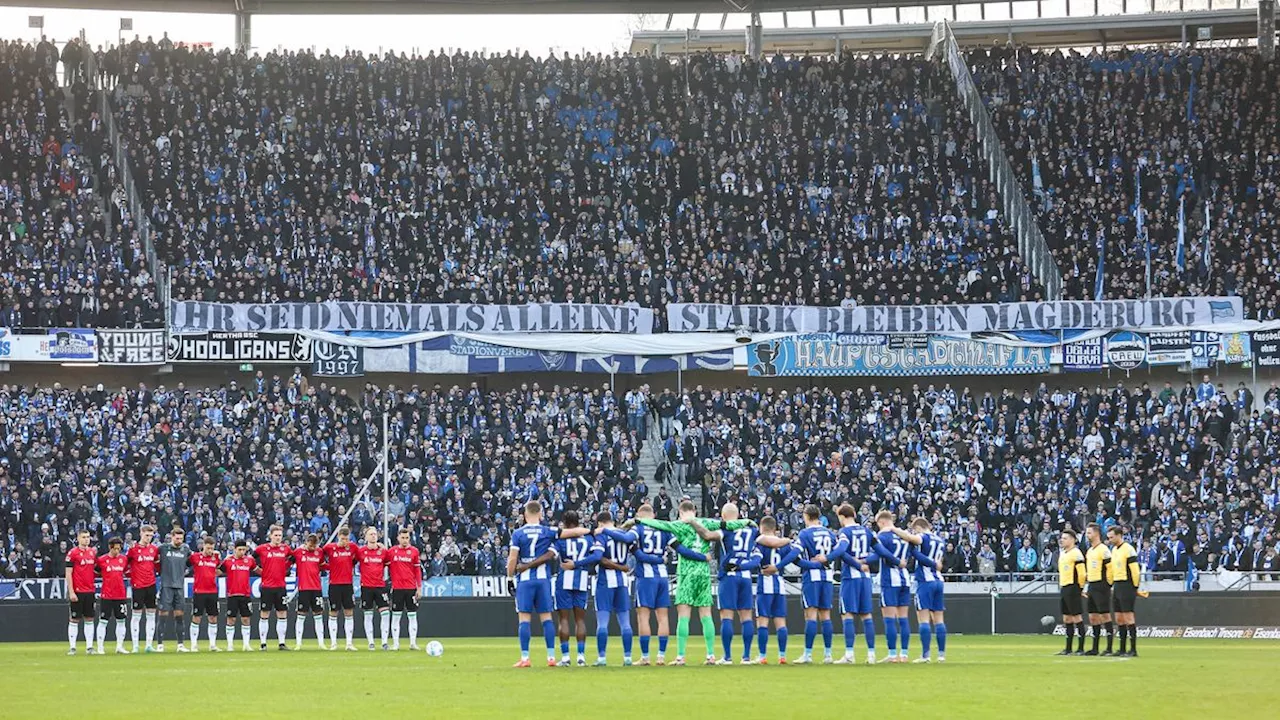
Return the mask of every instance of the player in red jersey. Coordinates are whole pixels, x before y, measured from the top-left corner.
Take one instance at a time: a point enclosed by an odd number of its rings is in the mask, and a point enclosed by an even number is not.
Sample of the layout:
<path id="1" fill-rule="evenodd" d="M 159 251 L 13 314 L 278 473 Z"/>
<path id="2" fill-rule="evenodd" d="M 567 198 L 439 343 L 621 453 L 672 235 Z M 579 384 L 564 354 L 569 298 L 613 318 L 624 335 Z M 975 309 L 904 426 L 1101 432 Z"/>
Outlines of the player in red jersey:
<path id="1" fill-rule="evenodd" d="M 287 650 L 286 638 L 287 632 L 286 580 L 292 556 L 291 547 L 282 542 L 283 528 L 278 525 L 272 525 L 269 530 L 269 542 L 258 546 L 253 552 L 261 569 L 261 581 L 259 586 L 260 604 L 259 633 L 260 649 L 266 650 L 270 615 L 274 611 L 278 646 L 280 650 Z"/>
<path id="2" fill-rule="evenodd" d="M 201 552 L 191 554 L 188 561 L 193 570 L 193 610 L 189 630 L 191 652 L 197 652 L 200 626 L 202 617 L 206 618 L 208 633 L 209 649 L 215 652 L 219 650 L 217 643 L 217 634 L 219 618 L 219 593 L 217 580 L 222 559 L 215 547 L 214 540 L 208 536 L 203 539 Z"/>
<path id="3" fill-rule="evenodd" d="M 322 595 L 321 574 L 324 562 L 324 553 L 318 544 L 319 537 L 313 532 L 306 537 L 304 546 L 294 550 L 293 555 L 298 589 L 295 625 L 295 649 L 301 650 L 305 631 L 306 619 L 310 618 L 321 649 L 327 649 L 324 632 L 324 617 L 321 599 Z"/>
<path id="4" fill-rule="evenodd" d="M 356 557 L 359 564 L 361 583 L 361 603 L 366 637 L 371 651 L 375 649 L 377 637 L 374 633 L 373 619 L 375 611 L 379 617 L 383 649 L 388 650 L 389 622 L 388 605 L 385 578 L 385 564 L 388 551 L 379 543 L 377 529 L 371 526 L 364 529 L 365 545 L 356 548 Z"/>
<path id="5" fill-rule="evenodd" d="M 146 615 L 146 633 L 145 652 L 152 652 L 157 620 L 157 593 L 156 580 L 159 567 L 159 548 L 154 542 L 155 527 L 145 524 L 140 530 L 139 542 L 130 547 L 127 553 L 129 564 L 129 583 L 132 589 L 133 602 L 130 623 L 130 633 L 133 653 L 138 652 L 142 617 Z"/>
<path id="6" fill-rule="evenodd" d="M 226 638 L 228 651 L 232 651 L 237 618 L 241 627 L 242 648 L 246 651 L 251 651 L 251 615 L 250 602 L 252 594 L 251 575 L 257 564 L 254 558 L 250 556 L 247 542 L 242 539 L 235 542 L 233 554 L 222 562 L 221 569 L 226 578 L 227 614 Z"/>
<path id="7" fill-rule="evenodd" d="M 338 624 L 339 612 L 343 615 L 347 651 L 354 651 L 353 635 L 354 627 L 354 592 L 353 585 L 356 545 L 350 542 L 350 529 L 343 525 L 338 531 L 336 543 L 329 543 L 323 547 L 326 568 L 329 576 L 328 592 L 329 596 L 329 635 L 331 641 L 330 650 L 337 650 Z"/>
<path id="8" fill-rule="evenodd" d="M 81 619 L 85 620 L 85 638 L 87 642 L 87 654 L 94 654 L 95 625 L 96 611 L 94 604 L 96 557 L 96 550 L 90 546 L 90 535 L 88 530 L 80 530 L 77 534 L 77 545 L 67 552 L 65 578 L 70 608 L 70 619 L 68 628 L 69 654 L 74 656 Z"/>
<path id="9" fill-rule="evenodd" d="M 398 534 L 398 546 L 390 549 L 388 562 L 391 587 L 392 622 L 394 630 L 394 639 L 393 650 L 399 650 L 401 625 L 401 617 L 407 613 L 410 642 L 410 650 L 419 650 L 416 640 L 418 636 L 418 618 L 417 613 L 422 581 L 422 570 L 419 550 L 410 544 L 410 531 L 403 527 Z"/>
<path id="10" fill-rule="evenodd" d="M 96 558 L 96 567 L 102 579 L 100 614 L 97 629 L 97 654 L 105 654 L 104 646 L 109 622 L 115 620 L 116 654 L 129 654 L 124 646 L 126 611 L 128 596 L 125 584 L 125 575 L 128 565 L 128 558 L 123 553 L 123 541 L 117 537 L 113 537 L 108 540 L 108 554 Z"/>

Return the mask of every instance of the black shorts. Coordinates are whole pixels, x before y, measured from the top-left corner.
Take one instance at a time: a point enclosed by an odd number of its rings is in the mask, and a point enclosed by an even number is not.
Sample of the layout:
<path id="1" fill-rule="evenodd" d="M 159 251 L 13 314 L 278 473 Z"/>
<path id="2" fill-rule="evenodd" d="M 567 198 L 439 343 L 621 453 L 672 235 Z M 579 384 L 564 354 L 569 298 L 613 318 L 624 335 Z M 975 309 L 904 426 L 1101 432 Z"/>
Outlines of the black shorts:
<path id="1" fill-rule="evenodd" d="M 99 603 L 100 607 L 100 619 L 105 620 L 122 620 L 127 618 L 127 600 L 121 599 L 111 599 L 101 598 Z"/>
<path id="2" fill-rule="evenodd" d="M 156 586 L 154 585 L 144 588 L 134 588 L 132 592 L 132 598 L 133 602 L 132 606 L 134 610 L 150 609 L 154 610 L 157 606 L 157 593 Z"/>
<path id="3" fill-rule="evenodd" d="M 77 600 L 69 601 L 71 617 L 74 620 L 85 618 L 90 619 L 97 617 L 97 613 L 95 605 L 95 593 L 89 593 L 77 593 Z"/>
<path id="4" fill-rule="evenodd" d="M 1083 608 L 1082 589 L 1077 585 L 1074 584 L 1061 587 L 1060 598 L 1060 611 L 1063 616 L 1077 616 L 1083 614 Z"/>
<path id="5" fill-rule="evenodd" d="M 377 588 L 361 587 L 361 605 L 363 610 L 367 611 L 375 609 L 384 609 L 388 607 L 387 591 L 383 588 Z"/>
<path id="6" fill-rule="evenodd" d="M 1113 588 L 1113 600 L 1114 612 L 1119 613 L 1130 613 L 1134 612 L 1137 596 L 1137 589 L 1129 581 L 1116 584 Z"/>
<path id="7" fill-rule="evenodd" d="M 391 592 L 391 606 L 393 611 L 417 611 L 418 607 L 418 602 L 415 598 L 415 590 L 409 589 L 393 589 Z"/>
<path id="8" fill-rule="evenodd" d="M 1111 607 L 1111 587 L 1103 582 L 1089 583 L 1089 592 L 1087 606 L 1088 614 L 1109 614 L 1112 612 Z"/>
<path id="9" fill-rule="evenodd" d="M 219 599 L 217 593 L 195 593 L 193 597 L 193 616 L 197 617 L 206 615 L 215 620 L 219 614 Z"/>
<path id="10" fill-rule="evenodd" d="M 286 610 L 286 588 L 272 588 L 260 587 L 260 609 L 264 611 L 271 610 L 282 611 Z"/>
<path id="11" fill-rule="evenodd" d="M 246 596 L 229 596 L 227 599 L 227 617 L 248 618 L 252 616 L 250 605 L 250 597 Z"/>
<path id="12" fill-rule="evenodd" d="M 302 613 L 317 613 L 322 612 L 321 592 L 314 590 L 299 590 L 297 596 L 297 612 Z"/>
<path id="13" fill-rule="evenodd" d="M 354 590 L 352 584 L 338 585 L 329 584 L 329 602 L 331 610 L 349 610 L 354 609 Z"/>

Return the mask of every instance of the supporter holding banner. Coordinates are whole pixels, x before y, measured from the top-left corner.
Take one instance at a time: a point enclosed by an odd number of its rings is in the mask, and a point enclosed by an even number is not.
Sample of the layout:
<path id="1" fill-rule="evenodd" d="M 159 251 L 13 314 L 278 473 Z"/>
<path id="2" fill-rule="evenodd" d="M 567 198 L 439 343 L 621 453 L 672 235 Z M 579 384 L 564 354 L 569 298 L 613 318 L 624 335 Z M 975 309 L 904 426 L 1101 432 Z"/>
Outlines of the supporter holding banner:
<path id="1" fill-rule="evenodd" d="M 669 304 L 667 308 L 669 332 L 710 332 L 746 330 L 752 332 L 817 333 L 938 333 L 942 334 L 1025 331 L 1030 330 L 1178 328 L 1240 322 L 1244 318 L 1240 297 L 1218 298 L 1160 298 L 1136 300 L 1032 302 L 964 305 L 826 307 L 694 304 Z"/>
<path id="2" fill-rule="evenodd" d="M 653 332 L 653 310 L 634 306 L 575 303 L 552 303 L 517 305 L 435 304 L 356 302 L 230 304 L 193 301 L 175 301 L 171 303 L 172 329 L 174 333 L 285 331 L 332 331 L 507 333 L 564 332 L 646 334 Z"/>

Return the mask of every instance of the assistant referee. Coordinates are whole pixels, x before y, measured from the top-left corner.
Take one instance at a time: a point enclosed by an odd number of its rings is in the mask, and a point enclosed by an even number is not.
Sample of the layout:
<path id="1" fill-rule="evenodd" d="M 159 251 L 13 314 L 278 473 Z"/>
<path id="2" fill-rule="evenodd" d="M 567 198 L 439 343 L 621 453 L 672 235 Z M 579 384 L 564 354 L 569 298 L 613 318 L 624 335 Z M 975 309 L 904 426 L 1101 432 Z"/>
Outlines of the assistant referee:
<path id="1" fill-rule="evenodd" d="M 1112 655 L 1114 629 L 1111 619 L 1111 571 L 1109 563 L 1111 555 L 1108 546 L 1103 542 L 1101 528 L 1097 523 L 1089 523 L 1086 529 L 1086 536 L 1090 546 L 1086 554 L 1086 586 L 1082 594 L 1086 600 L 1093 639 L 1092 648 L 1086 655 L 1099 655 L 1099 646 L 1101 631 L 1105 624 L 1107 632 L 1107 650 L 1101 655 Z"/>
<path id="2" fill-rule="evenodd" d="M 1108 529 L 1108 540 L 1111 546 L 1111 553 L 1109 567 L 1112 583 L 1113 606 L 1120 636 L 1118 656 L 1137 657 L 1136 644 L 1136 636 L 1135 605 L 1139 590 L 1140 572 L 1136 550 L 1124 538 L 1124 527 L 1117 525 Z M 1128 642 L 1128 650 L 1126 650 L 1126 638 Z"/>
<path id="3" fill-rule="evenodd" d="M 1060 608 L 1065 629 L 1066 641 L 1065 648 L 1058 655 L 1072 655 L 1073 634 L 1078 636 L 1078 646 L 1074 654 L 1080 655 L 1084 654 L 1085 630 L 1083 619 L 1083 598 L 1082 593 L 1086 580 L 1086 563 L 1084 555 L 1077 546 L 1077 537 L 1075 532 L 1069 528 L 1063 530 L 1059 540 L 1060 552 L 1058 564 L 1060 591 Z"/>

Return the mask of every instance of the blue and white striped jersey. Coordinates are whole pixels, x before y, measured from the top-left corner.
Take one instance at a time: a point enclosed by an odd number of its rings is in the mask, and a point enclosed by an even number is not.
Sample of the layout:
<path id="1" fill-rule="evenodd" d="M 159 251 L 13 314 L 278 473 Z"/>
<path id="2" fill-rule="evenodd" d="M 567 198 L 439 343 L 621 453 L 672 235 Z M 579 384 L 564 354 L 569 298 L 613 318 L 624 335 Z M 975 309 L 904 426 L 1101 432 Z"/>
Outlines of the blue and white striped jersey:
<path id="1" fill-rule="evenodd" d="M 513 532 L 509 547 L 518 550 L 518 558 L 520 563 L 526 563 L 531 562 L 542 555 L 549 549 L 553 548 L 559 533 L 556 529 L 543 525 L 526 524 Z M 537 567 L 523 571 L 517 575 L 517 581 L 538 580 L 549 580 L 551 576 L 551 563 L 545 563 Z"/>
<path id="2" fill-rule="evenodd" d="M 842 527 L 838 532 L 840 537 L 847 539 L 849 543 L 849 549 L 845 554 L 845 558 L 852 558 L 869 562 L 868 556 L 874 557 L 874 547 L 877 542 L 875 534 L 869 529 L 862 525 L 854 525 L 847 527 Z M 872 578 L 872 571 L 863 572 L 857 564 L 850 562 L 846 559 L 842 563 L 842 580 Z"/>
<path id="3" fill-rule="evenodd" d="M 918 550 L 920 554 L 932 560 L 937 568 L 941 569 L 946 543 L 942 538 L 931 532 L 925 532 L 920 534 L 922 542 Z M 944 579 L 938 569 L 930 568 L 917 561 L 915 569 L 915 579 L 917 583 L 926 582 L 940 582 Z"/>
<path id="4" fill-rule="evenodd" d="M 673 539 L 673 534 L 644 525 L 638 525 L 636 529 L 638 533 L 638 544 L 636 556 L 637 562 L 635 570 L 638 577 L 643 578 L 665 578 L 669 577 L 665 559 L 665 551 Z"/>
<path id="5" fill-rule="evenodd" d="M 719 567 L 719 578 L 731 576 L 740 577 L 751 579 L 751 570 L 739 570 L 727 571 L 726 566 L 731 560 L 739 565 L 747 563 L 756 552 L 756 541 L 759 534 L 757 529 L 752 527 L 744 527 L 734 531 L 723 530 L 723 551 L 721 555 Z"/>
<path id="6" fill-rule="evenodd" d="M 821 526 L 814 526 L 801 529 L 796 541 L 801 553 L 800 557 L 807 560 L 811 560 L 818 555 L 828 556 L 837 543 L 837 538 L 829 529 Z M 827 567 L 802 570 L 802 581 L 806 583 L 811 582 L 833 582 L 834 578 L 833 571 L 828 564 Z"/>
<path id="7" fill-rule="evenodd" d="M 637 542 L 637 534 L 633 531 L 615 533 L 619 539 L 615 539 L 603 534 L 596 536 L 592 551 L 603 549 L 603 558 L 625 566 L 630 558 L 632 546 Z M 601 564 L 597 569 L 597 587 L 615 588 L 628 586 L 629 577 L 627 572 L 606 568 Z"/>
<path id="8" fill-rule="evenodd" d="M 766 595 L 775 595 L 784 593 L 781 573 L 783 561 L 792 554 L 787 547 L 773 548 L 757 544 L 757 549 L 762 555 L 761 566 L 774 566 L 779 570 L 779 574 L 773 575 L 760 574 L 757 579 L 757 594 Z"/>
<path id="9" fill-rule="evenodd" d="M 880 581 L 881 587 L 909 587 L 909 580 L 906 568 L 906 560 L 910 555 L 911 545 L 897 537 L 892 531 L 884 531 L 877 534 L 879 553 L 882 557 L 890 556 L 899 562 L 897 568 L 886 559 L 882 559 L 880 567 Z"/>
<path id="10" fill-rule="evenodd" d="M 593 542 L 589 537 L 560 539 L 556 541 L 556 548 L 561 561 L 568 561 L 581 562 L 590 552 Z M 560 570 L 557 587 L 564 590 L 587 591 L 591 589 L 590 581 L 591 573 L 590 569 L 576 569 L 570 570 Z"/>

